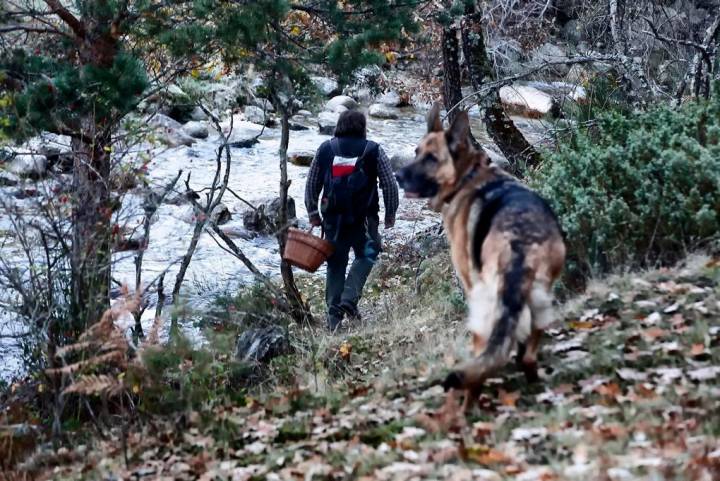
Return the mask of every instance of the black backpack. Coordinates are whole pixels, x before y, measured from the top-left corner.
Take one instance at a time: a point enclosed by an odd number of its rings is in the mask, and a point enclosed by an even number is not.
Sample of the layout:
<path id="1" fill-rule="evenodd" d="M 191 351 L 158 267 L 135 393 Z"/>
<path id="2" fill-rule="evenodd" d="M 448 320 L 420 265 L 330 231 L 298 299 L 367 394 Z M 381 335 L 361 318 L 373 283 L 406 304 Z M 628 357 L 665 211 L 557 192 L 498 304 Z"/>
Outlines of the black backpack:
<path id="1" fill-rule="evenodd" d="M 357 159 L 352 172 L 342 175 L 333 175 L 334 159 L 340 156 L 336 138 L 332 138 L 330 145 L 334 155 L 326 169 L 323 193 L 321 201 L 321 211 L 324 219 L 328 222 L 335 224 L 345 225 L 363 221 L 367 215 L 369 207 L 372 203 L 376 194 L 376 186 L 374 181 L 367 173 L 366 164 L 368 155 L 377 144 L 368 140 L 363 151 Z"/>

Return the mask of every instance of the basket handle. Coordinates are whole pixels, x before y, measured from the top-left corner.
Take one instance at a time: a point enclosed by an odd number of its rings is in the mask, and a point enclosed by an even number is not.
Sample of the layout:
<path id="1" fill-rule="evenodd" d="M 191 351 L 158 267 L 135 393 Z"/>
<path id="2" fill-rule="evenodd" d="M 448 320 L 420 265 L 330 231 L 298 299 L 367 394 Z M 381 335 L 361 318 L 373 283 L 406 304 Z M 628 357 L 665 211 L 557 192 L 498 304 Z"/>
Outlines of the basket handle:
<path id="1" fill-rule="evenodd" d="M 324 226 L 321 226 L 321 238 L 324 239 L 325 237 L 325 233 Z M 312 225 L 311 225 L 308 231 L 309 234 L 312 234 L 314 229 L 318 226 Z"/>

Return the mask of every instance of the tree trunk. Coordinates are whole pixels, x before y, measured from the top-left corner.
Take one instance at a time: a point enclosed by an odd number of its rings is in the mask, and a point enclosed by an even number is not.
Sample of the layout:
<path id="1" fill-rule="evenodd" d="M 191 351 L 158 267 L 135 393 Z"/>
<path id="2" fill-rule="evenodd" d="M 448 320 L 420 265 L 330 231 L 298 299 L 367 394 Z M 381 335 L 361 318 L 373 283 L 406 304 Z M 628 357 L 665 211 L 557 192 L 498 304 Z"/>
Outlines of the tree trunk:
<path id="1" fill-rule="evenodd" d="M 518 175 L 539 164 L 541 157 L 534 147 L 530 144 L 505 112 L 501 104 L 498 92 L 494 89 L 491 94 L 481 100 L 480 107 L 484 109 L 484 119 L 488 134 L 509 161 L 511 172 Z M 494 80 L 494 72 L 488 58 L 484 41 L 482 18 L 482 12 L 477 11 L 463 16 L 461 23 L 461 30 L 463 50 L 472 86 L 475 91 L 480 91 L 485 82 Z"/>
<path id="2" fill-rule="evenodd" d="M 281 138 L 279 150 L 281 180 L 280 178 L 279 194 L 280 202 L 279 221 L 280 229 L 277 235 L 281 256 L 287 241 L 288 216 L 287 209 L 289 188 L 291 184 L 287 174 L 287 167 L 288 159 L 287 154 L 290 134 L 289 113 L 287 106 L 282 106 L 280 110 L 281 114 Z M 292 309 L 291 314 L 296 321 L 311 323 L 313 319 L 307 304 L 303 302 L 302 297 L 296 285 L 291 265 L 282 258 L 280 266 L 285 294 Z"/>
<path id="3" fill-rule="evenodd" d="M 622 55 L 626 54 L 627 50 L 627 46 L 626 37 L 624 31 L 624 26 L 625 4 L 624 0 L 609 0 L 610 24 L 611 35 L 615 52 Z"/>
<path id="4" fill-rule="evenodd" d="M 442 47 L 442 54 L 444 71 L 443 80 L 443 99 L 446 110 L 449 111 L 462 101 L 461 82 L 461 73 L 459 59 L 460 48 L 458 38 L 458 31 L 456 27 L 452 26 L 443 26 L 441 39 Z M 452 123 L 460 110 L 455 108 L 448 116 L 450 122 Z"/>
<path id="5" fill-rule="evenodd" d="M 109 298 L 111 267 L 111 243 L 112 219 L 114 210 L 109 187 L 110 167 L 111 159 L 108 151 L 111 142 L 110 135 L 98 135 L 89 140 L 85 137 L 73 139 L 74 160 L 73 179 L 74 202 L 73 207 L 73 225 L 71 263 L 71 287 L 72 297 L 71 310 L 75 334 L 81 333 L 90 325 L 100 320 L 103 313 L 109 306 Z M 93 132 L 97 126 L 89 125 L 87 131 Z"/>

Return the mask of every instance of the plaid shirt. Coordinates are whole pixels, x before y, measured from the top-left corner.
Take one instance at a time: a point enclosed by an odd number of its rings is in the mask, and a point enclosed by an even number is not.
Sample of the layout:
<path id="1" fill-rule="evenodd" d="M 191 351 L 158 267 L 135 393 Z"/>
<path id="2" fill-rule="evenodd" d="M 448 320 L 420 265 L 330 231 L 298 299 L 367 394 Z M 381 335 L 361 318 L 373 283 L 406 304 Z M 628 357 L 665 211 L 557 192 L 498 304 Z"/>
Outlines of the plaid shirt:
<path id="1" fill-rule="evenodd" d="M 388 156 L 383 149 L 379 145 L 378 150 L 377 170 L 379 183 L 382 190 L 385 209 L 385 224 L 393 224 L 399 203 L 399 195 L 398 188 Z M 310 218 L 319 217 L 318 204 L 318 200 L 323 188 L 323 179 L 317 154 L 311 164 L 306 183 L 305 196 L 305 204 Z"/>

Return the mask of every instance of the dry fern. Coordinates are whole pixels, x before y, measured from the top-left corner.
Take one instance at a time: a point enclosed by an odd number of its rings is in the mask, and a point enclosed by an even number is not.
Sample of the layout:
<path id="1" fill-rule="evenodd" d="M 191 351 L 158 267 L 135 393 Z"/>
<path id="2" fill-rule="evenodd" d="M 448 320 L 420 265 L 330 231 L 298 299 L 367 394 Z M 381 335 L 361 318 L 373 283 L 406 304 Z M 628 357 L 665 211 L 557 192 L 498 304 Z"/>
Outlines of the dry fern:
<path id="1" fill-rule="evenodd" d="M 129 344 L 124 334 L 115 324 L 120 317 L 131 312 L 138 307 L 139 295 L 129 296 L 126 289 L 124 289 L 125 296 L 112 307 L 104 312 L 100 320 L 92 325 L 80 335 L 77 342 L 60 348 L 56 352 L 56 356 L 64 366 L 46 370 L 47 374 L 53 376 L 68 376 L 71 380 L 62 393 L 67 394 L 98 395 L 117 396 L 126 389 L 116 375 L 127 370 Z M 76 359 L 68 363 L 68 356 L 72 356 Z"/>
<path id="2" fill-rule="evenodd" d="M 116 378 L 109 375 L 89 375 L 80 376 L 62 392 L 65 394 L 73 393 L 87 395 L 106 395 L 109 397 L 117 396 L 123 392 L 125 388 L 124 384 Z"/>

